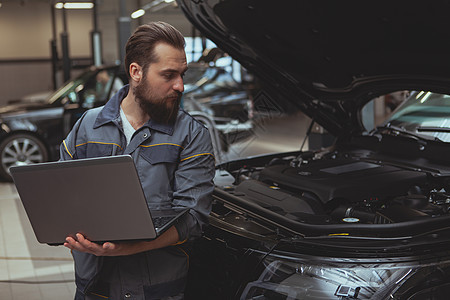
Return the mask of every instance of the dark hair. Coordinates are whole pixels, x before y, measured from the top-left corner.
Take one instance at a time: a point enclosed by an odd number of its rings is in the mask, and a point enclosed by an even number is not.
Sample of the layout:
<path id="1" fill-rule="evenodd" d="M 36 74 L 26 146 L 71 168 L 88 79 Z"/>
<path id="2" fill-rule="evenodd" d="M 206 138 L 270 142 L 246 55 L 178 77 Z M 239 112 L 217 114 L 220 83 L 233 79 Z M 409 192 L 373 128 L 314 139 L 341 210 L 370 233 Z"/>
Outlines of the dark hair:
<path id="1" fill-rule="evenodd" d="M 148 66 L 159 58 L 155 56 L 154 49 L 157 43 L 165 43 L 178 49 L 183 50 L 185 46 L 185 41 L 183 35 L 178 30 L 168 23 L 159 21 L 157 22 L 153 22 L 139 26 L 127 41 L 124 61 L 126 74 L 130 79 L 129 68 L 130 64 L 134 62 L 139 64 L 143 69 L 145 73 Z"/>

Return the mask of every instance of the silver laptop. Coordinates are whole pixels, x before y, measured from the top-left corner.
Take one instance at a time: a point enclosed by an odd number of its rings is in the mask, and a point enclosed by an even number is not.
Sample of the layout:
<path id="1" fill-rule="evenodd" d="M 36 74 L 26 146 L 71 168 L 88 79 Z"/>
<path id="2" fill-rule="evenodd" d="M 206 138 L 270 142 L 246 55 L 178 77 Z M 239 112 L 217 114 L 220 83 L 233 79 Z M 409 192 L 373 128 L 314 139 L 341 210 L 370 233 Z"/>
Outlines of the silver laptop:
<path id="1" fill-rule="evenodd" d="M 22 202 L 37 239 L 41 243 L 53 245 L 59 245 L 64 243 L 67 236 L 74 236 L 79 232 L 83 234 L 90 240 L 95 242 L 141 240 L 149 240 L 154 239 L 171 226 L 175 220 L 187 212 L 188 208 L 170 208 L 166 210 L 150 211 L 147 204 L 133 159 L 128 155 L 115 156 L 43 163 L 11 167 L 10 171 Z"/>

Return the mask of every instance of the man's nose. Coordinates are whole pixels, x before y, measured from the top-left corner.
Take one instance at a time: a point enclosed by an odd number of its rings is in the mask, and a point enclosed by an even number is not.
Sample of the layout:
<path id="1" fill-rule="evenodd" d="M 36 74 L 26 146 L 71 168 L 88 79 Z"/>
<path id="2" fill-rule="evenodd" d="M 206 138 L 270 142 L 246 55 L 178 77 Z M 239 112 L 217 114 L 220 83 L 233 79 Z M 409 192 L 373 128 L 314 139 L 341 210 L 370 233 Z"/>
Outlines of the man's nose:
<path id="1" fill-rule="evenodd" d="M 175 84 L 174 82 L 173 88 L 174 90 L 181 93 L 184 92 L 184 83 L 182 78 L 181 76 L 177 78 Z"/>

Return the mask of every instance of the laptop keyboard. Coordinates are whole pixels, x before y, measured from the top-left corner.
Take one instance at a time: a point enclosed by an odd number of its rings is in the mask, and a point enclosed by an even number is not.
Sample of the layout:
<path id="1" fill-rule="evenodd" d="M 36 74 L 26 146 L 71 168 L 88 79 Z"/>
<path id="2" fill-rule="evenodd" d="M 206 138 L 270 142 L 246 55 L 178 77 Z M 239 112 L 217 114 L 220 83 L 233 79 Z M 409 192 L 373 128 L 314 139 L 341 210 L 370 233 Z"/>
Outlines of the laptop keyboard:
<path id="1" fill-rule="evenodd" d="M 164 225 L 172 220 L 173 220 L 174 217 L 172 216 L 163 216 L 159 217 L 156 217 L 152 218 L 153 222 L 155 228 L 160 228 L 164 226 Z"/>

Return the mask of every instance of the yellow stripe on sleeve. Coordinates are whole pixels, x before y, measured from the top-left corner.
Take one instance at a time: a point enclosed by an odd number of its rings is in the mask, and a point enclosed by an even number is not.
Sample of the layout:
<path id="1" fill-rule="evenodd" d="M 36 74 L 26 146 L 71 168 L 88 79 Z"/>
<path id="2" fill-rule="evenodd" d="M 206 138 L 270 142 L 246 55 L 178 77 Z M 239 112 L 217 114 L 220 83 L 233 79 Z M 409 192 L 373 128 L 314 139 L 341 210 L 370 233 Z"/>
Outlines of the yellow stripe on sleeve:
<path id="1" fill-rule="evenodd" d="M 71 156 L 69 157 L 73 158 L 73 156 L 69 151 L 65 140 L 63 140 L 63 142 L 66 152 Z"/>
<path id="2" fill-rule="evenodd" d="M 202 154 L 197 154 L 180 160 L 183 161 L 196 157 L 205 155 L 209 155 L 213 157 L 213 159 L 215 159 L 214 155 L 210 153 L 200 153 Z"/>
<path id="3" fill-rule="evenodd" d="M 175 243 L 171 245 L 175 245 L 173 246 L 178 245 L 185 243 L 187 240 L 186 238 L 185 240 L 176 242 L 177 243 Z"/>
<path id="4" fill-rule="evenodd" d="M 187 259 L 188 266 L 189 268 L 190 258 L 190 257 L 187 252 L 180 247 L 177 247 L 177 249 L 178 249 L 184 253 L 186 255 Z"/>

